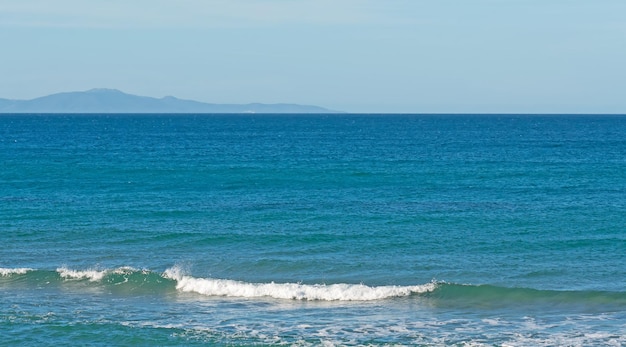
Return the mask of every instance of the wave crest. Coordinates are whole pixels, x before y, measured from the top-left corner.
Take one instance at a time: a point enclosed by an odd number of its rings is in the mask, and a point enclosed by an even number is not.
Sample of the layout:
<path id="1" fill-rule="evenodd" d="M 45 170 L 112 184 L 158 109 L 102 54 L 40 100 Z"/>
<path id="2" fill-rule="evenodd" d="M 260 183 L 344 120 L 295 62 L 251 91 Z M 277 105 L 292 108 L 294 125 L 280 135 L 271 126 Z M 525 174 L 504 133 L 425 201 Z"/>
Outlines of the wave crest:
<path id="1" fill-rule="evenodd" d="M 490 285 L 465 285 L 442 282 L 432 282 L 419 285 L 403 286 L 394 285 L 382 286 L 343 283 L 335 284 L 269 283 L 252 283 L 228 279 L 200 278 L 189 275 L 178 266 L 170 268 L 161 273 L 145 269 L 140 270 L 127 266 L 115 268 L 78 270 L 62 267 L 52 270 L 41 270 L 22 267 L 0 268 L 0 286 L 8 286 L 19 285 L 28 287 L 57 286 L 70 286 L 74 288 L 91 287 L 122 295 L 169 295 L 178 292 L 196 293 L 204 296 L 252 298 L 270 298 L 292 300 L 321 301 L 364 301 L 383 300 L 398 297 L 417 296 L 435 305 L 443 305 L 472 307 L 503 306 L 524 304 L 553 305 L 578 305 L 583 304 L 590 307 L 626 307 L 626 292 L 588 291 L 566 291 L 494 286 Z"/>
<path id="2" fill-rule="evenodd" d="M 112 275 L 129 275 L 140 272 L 144 274 L 150 273 L 145 270 L 138 270 L 134 268 L 130 267 L 122 267 L 114 269 L 100 270 L 89 269 L 87 270 L 77 270 L 69 269 L 65 267 L 55 269 L 61 278 L 68 279 L 72 279 L 77 280 L 86 279 L 92 282 L 101 281 L 105 276 Z"/>
<path id="3" fill-rule="evenodd" d="M 433 282 L 422 285 L 408 286 L 369 286 L 361 284 L 333 284 L 329 285 L 321 284 L 310 285 L 297 283 L 249 283 L 240 281 L 221 279 L 200 278 L 184 275 L 179 268 L 171 268 L 164 272 L 163 277 L 172 279 L 177 282 L 176 289 L 183 292 L 193 292 L 209 296 L 218 296 L 252 298 L 265 297 L 280 299 L 331 301 L 367 301 L 406 296 L 434 291 L 438 285 Z"/>
<path id="4" fill-rule="evenodd" d="M 22 275 L 34 270 L 30 268 L 0 268 L 0 276 L 1 276 Z"/>

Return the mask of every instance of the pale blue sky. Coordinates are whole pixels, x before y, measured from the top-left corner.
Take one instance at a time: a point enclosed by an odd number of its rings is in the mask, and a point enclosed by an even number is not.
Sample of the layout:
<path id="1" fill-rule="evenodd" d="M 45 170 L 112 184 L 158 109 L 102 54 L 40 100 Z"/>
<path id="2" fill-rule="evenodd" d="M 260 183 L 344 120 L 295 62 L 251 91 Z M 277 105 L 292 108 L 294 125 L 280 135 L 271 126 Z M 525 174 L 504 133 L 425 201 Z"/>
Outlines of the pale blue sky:
<path id="1" fill-rule="evenodd" d="M 218 103 L 281 102 L 311 104 L 352 112 L 589 113 L 626 113 L 626 0 L 378 0 L 132 0 L 0 0 L 0 98 L 27 99 L 57 92 L 84 90 L 99 87 L 119 89 L 129 93 L 157 97 L 172 95 L 182 98 Z"/>

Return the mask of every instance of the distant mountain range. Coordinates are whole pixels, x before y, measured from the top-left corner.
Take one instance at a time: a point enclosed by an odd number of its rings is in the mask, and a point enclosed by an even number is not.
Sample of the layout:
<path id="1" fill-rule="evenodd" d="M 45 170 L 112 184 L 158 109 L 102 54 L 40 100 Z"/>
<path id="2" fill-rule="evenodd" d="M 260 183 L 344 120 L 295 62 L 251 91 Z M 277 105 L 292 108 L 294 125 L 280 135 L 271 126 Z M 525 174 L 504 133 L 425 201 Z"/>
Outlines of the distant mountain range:
<path id="1" fill-rule="evenodd" d="M 0 113 L 338 113 L 335 111 L 316 106 L 292 104 L 263 104 L 259 103 L 241 104 L 220 104 L 206 103 L 190 100 L 185 100 L 170 96 L 159 98 L 140 96 L 129 94 L 113 89 L 103 89 L 99 88 L 86 91 L 58 93 L 29 100 L 20 100 L 0 99 Z"/>

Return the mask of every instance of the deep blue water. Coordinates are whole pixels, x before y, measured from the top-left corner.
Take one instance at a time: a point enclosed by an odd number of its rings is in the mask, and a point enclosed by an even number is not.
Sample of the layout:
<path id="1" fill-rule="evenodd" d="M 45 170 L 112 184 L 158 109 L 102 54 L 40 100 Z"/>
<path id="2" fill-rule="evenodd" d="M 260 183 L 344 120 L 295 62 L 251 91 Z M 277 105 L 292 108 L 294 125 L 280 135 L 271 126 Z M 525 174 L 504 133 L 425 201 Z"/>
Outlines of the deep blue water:
<path id="1" fill-rule="evenodd" d="M 0 115 L 0 344 L 157 345 L 355 345 L 626 346 L 626 116 L 430 115 Z"/>

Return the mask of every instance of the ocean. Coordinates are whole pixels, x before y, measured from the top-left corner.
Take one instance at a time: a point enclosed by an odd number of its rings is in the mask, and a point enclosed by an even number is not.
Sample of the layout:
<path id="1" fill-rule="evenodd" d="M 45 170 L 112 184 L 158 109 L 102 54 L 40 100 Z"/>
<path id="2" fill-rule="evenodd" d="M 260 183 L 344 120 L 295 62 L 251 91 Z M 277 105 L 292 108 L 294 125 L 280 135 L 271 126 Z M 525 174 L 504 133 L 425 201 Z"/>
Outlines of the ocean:
<path id="1" fill-rule="evenodd" d="M 149 115 L 0 115 L 0 345 L 293 346 L 626 346 L 626 116 L 590 115 Z"/>

